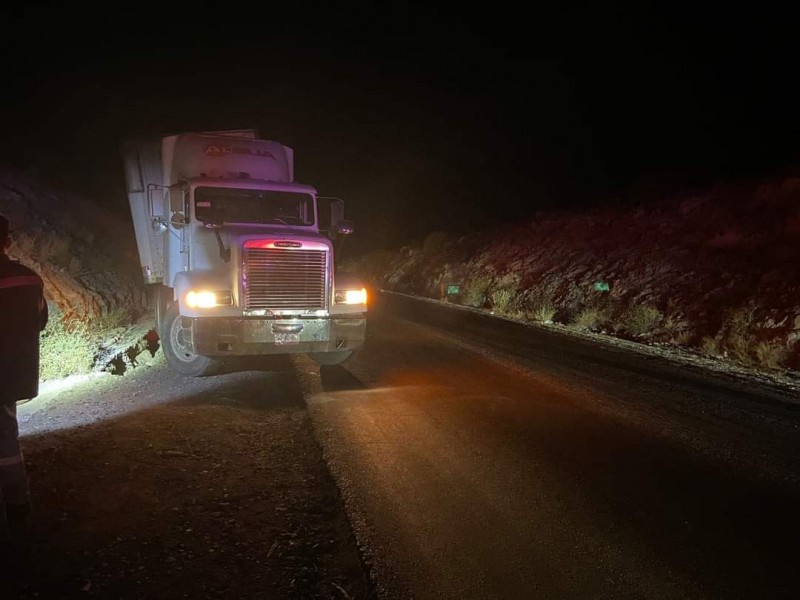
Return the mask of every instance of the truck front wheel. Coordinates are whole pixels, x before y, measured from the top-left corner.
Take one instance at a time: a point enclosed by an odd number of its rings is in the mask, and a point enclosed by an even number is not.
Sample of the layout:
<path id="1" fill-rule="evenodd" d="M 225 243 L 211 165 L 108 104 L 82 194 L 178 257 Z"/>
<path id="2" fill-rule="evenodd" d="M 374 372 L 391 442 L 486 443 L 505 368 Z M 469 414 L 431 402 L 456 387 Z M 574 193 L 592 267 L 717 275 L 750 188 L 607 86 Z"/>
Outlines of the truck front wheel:
<path id="1" fill-rule="evenodd" d="M 198 377 L 212 374 L 219 370 L 221 363 L 206 356 L 195 354 L 187 343 L 188 330 L 183 327 L 179 310 L 178 303 L 174 302 L 168 309 L 164 317 L 161 333 L 162 346 L 167 361 L 170 366 L 183 375 L 191 377 Z"/>

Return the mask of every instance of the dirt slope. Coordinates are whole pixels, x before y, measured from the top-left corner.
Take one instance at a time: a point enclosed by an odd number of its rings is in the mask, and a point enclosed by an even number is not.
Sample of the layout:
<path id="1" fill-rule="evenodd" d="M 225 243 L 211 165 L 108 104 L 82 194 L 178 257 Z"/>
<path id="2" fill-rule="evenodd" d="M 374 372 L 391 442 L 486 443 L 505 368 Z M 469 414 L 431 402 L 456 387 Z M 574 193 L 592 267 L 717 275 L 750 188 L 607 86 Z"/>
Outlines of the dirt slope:
<path id="1" fill-rule="evenodd" d="M 418 244 L 366 257 L 351 266 L 369 275 L 376 286 L 483 308 L 520 319 L 555 323 L 652 343 L 674 345 L 747 366 L 776 371 L 800 368 L 800 177 L 773 181 L 732 185 L 678 197 L 639 203 L 629 202 L 581 212 L 540 213 L 527 222 L 462 238 L 434 232 Z M 447 296 L 446 287 L 457 283 L 459 293 Z"/>
<path id="2" fill-rule="evenodd" d="M 98 202 L 52 190 L 17 172 L 0 169 L 0 213 L 7 217 L 11 224 L 13 245 L 10 252 L 13 257 L 35 269 L 44 279 L 47 298 L 64 316 L 84 319 L 101 316 L 121 307 L 141 312 L 144 300 L 133 231 L 129 221 L 105 208 Z"/>

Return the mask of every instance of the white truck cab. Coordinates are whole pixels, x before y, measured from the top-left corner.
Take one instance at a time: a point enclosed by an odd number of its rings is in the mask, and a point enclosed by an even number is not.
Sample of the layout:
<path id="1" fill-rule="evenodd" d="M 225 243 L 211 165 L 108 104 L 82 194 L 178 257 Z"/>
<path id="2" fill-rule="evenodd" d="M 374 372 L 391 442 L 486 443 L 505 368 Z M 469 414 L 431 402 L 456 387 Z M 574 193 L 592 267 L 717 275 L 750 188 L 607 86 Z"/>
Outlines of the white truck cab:
<path id="1" fill-rule="evenodd" d="M 334 272 L 335 242 L 353 231 L 352 223 L 343 219 L 343 204 L 340 199 L 319 197 L 315 188 L 294 181 L 293 150 L 277 142 L 259 139 L 255 130 L 235 131 L 173 135 L 156 140 L 130 141 L 124 145 L 124 160 L 131 213 L 145 282 L 151 285 L 158 330 L 167 362 L 183 375 L 196 376 L 214 373 L 225 356 L 293 353 L 304 352 L 323 365 L 341 364 L 364 344 L 366 327 L 367 293 L 359 278 Z"/>

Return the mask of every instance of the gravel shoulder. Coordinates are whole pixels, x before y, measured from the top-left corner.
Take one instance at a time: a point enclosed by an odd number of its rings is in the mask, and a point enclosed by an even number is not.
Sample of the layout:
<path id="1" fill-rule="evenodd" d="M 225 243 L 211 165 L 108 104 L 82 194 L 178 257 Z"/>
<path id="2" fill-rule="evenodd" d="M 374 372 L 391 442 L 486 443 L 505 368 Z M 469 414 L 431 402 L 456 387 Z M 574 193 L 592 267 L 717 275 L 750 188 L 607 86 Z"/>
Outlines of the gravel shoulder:
<path id="1" fill-rule="evenodd" d="M 800 376 L 796 370 L 780 369 L 769 372 L 746 367 L 730 361 L 708 357 L 691 348 L 685 348 L 665 343 L 652 343 L 631 340 L 556 323 L 540 323 L 517 319 L 497 314 L 492 311 L 454 304 L 425 297 L 385 290 L 380 290 L 381 294 L 389 300 L 393 298 L 407 300 L 438 308 L 495 319 L 500 323 L 507 323 L 563 337 L 567 339 L 580 340 L 611 349 L 616 349 L 645 356 L 657 358 L 677 366 L 687 368 L 704 376 L 718 376 L 741 388 L 749 388 L 763 395 L 768 394 L 772 395 L 775 401 L 790 405 L 800 405 Z"/>
<path id="2" fill-rule="evenodd" d="M 168 371 L 160 352 L 123 377 L 104 374 L 46 386 L 39 398 L 19 407 L 22 441 L 30 474 L 34 504 L 28 559 L 14 572 L 16 598 L 119 598 L 372 598 L 371 587 L 337 489 L 321 457 L 291 360 L 283 358 L 236 365 L 220 376 L 187 380 Z"/>

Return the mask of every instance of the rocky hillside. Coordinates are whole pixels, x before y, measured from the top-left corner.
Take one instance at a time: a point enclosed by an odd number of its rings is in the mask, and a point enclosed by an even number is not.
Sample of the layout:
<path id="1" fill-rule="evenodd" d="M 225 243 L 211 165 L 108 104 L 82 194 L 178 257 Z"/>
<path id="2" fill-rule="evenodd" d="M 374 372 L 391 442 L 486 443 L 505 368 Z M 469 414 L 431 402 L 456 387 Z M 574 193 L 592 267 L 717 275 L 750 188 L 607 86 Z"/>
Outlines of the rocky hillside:
<path id="1" fill-rule="evenodd" d="M 525 223 L 461 238 L 433 232 L 424 240 L 398 250 L 365 257 L 353 265 L 381 288 L 455 302 L 524 320 L 558 324 L 648 343 L 679 347 L 756 369 L 785 372 L 800 369 L 800 177 L 774 181 L 724 186 L 698 193 L 643 203 L 628 202 L 585 211 L 540 213 Z"/>
<path id="2" fill-rule="evenodd" d="M 98 202 L 52 190 L 30 177 L 8 169 L 0 169 L 0 211 L 10 222 L 12 239 L 11 256 L 35 270 L 44 280 L 51 321 L 43 337 L 42 354 L 42 374 L 44 379 L 103 367 L 127 347 L 130 327 L 144 314 L 146 302 L 132 227 L 126 217 L 106 209 Z"/>

